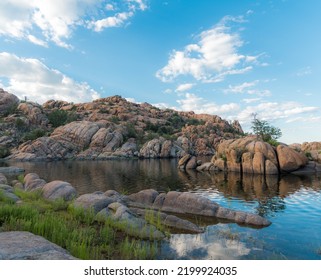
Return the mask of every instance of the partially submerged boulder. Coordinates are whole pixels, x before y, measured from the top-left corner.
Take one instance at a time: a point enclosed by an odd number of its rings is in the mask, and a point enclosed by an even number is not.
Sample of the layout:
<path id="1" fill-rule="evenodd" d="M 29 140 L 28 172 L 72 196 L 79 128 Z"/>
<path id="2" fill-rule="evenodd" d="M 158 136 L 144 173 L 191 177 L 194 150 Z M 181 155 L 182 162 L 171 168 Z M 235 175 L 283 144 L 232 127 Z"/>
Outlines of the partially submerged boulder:
<path id="1" fill-rule="evenodd" d="M 135 207 L 155 209 L 165 212 L 180 214 L 185 214 L 226 219 L 242 224 L 246 224 L 254 226 L 267 226 L 271 224 L 271 222 L 264 218 L 258 215 L 244 212 L 231 210 L 220 206 L 216 203 L 207 198 L 192 193 L 171 191 L 167 193 L 162 193 L 155 197 L 155 191 L 148 190 L 144 190 L 136 194 L 128 195 L 128 200 L 125 202 L 131 207 Z M 147 196 L 150 199 L 146 199 Z"/>

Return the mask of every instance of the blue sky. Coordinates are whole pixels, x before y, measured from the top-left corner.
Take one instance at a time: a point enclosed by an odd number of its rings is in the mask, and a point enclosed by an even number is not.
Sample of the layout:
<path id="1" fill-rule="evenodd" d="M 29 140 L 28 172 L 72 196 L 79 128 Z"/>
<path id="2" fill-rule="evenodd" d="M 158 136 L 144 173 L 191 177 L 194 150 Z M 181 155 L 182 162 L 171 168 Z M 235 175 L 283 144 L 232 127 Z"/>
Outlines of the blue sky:
<path id="1" fill-rule="evenodd" d="M 0 2 L 0 87 L 19 96 L 40 103 L 50 99 L 60 99 L 72 102 L 86 102 L 98 98 L 117 94 L 136 102 L 147 102 L 157 106 L 198 113 L 216 114 L 229 120 L 239 119 L 245 131 L 249 131 L 253 113 L 257 113 L 257 117 L 268 121 L 273 125 L 281 128 L 283 134 L 281 141 L 288 143 L 311 141 L 321 141 L 321 31 L 321 0 L 302 1 L 298 0 L 244 1 L 230 0 L 219 1 L 209 0 L 120 0 L 116 1 L 92 0 L 6 0 Z"/>

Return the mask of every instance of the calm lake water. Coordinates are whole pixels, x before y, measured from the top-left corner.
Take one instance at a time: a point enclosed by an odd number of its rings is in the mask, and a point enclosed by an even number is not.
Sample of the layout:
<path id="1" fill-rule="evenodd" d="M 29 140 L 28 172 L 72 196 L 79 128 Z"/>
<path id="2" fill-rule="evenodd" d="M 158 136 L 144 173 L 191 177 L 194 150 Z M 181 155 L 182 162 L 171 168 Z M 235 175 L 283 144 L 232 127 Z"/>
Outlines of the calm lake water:
<path id="1" fill-rule="evenodd" d="M 131 193 L 148 188 L 153 188 L 159 191 L 166 191 L 173 190 L 194 192 L 209 198 L 223 206 L 259 214 L 272 221 L 272 225 L 262 229 L 256 229 L 242 226 L 232 223 L 211 222 L 211 224 L 198 220 L 207 230 L 202 234 L 173 234 L 168 241 L 162 243 L 159 249 L 158 259 L 308 259 L 321 259 L 321 174 L 306 176 L 297 176 L 291 175 L 279 177 L 275 176 L 267 177 L 265 181 L 261 176 L 246 176 L 241 178 L 239 174 L 205 173 L 190 171 L 186 173 L 176 169 L 177 160 L 114 160 L 112 161 L 81 161 L 59 162 L 15 163 L 16 166 L 25 168 L 26 172 L 34 172 L 47 181 L 56 180 L 62 180 L 70 182 L 80 194 L 113 189 L 123 193 Z"/>

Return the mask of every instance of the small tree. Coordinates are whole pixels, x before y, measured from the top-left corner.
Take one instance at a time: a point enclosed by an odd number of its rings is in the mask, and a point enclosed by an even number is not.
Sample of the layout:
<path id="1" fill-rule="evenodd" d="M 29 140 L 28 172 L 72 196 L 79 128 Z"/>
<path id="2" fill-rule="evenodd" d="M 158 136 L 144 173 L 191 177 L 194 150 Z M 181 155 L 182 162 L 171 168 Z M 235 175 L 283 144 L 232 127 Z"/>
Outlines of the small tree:
<path id="1" fill-rule="evenodd" d="M 280 129 L 276 127 L 272 126 L 266 121 L 257 119 L 255 116 L 252 122 L 252 127 L 253 133 L 257 135 L 260 139 L 271 144 L 274 144 L 278 142 L 276 140 L 282 136 L 282 133 Z"/>

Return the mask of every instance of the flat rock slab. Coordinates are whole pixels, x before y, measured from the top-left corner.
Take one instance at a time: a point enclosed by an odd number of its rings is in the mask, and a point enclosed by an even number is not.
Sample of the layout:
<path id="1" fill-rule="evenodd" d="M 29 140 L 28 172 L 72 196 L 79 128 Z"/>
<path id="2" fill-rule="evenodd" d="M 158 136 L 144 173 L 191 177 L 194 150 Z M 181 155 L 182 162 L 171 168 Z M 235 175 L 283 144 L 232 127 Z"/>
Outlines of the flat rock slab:
<path id="1" fill-rule="evenodd" d="M 0 233 L 0 260 L 73 260 L 77 259 L 72 256 L 64 249 L 40 236 L 35 235 L 29 232 L 24 232 L 15 231 L 11 232 L 4 232 Z"/>

